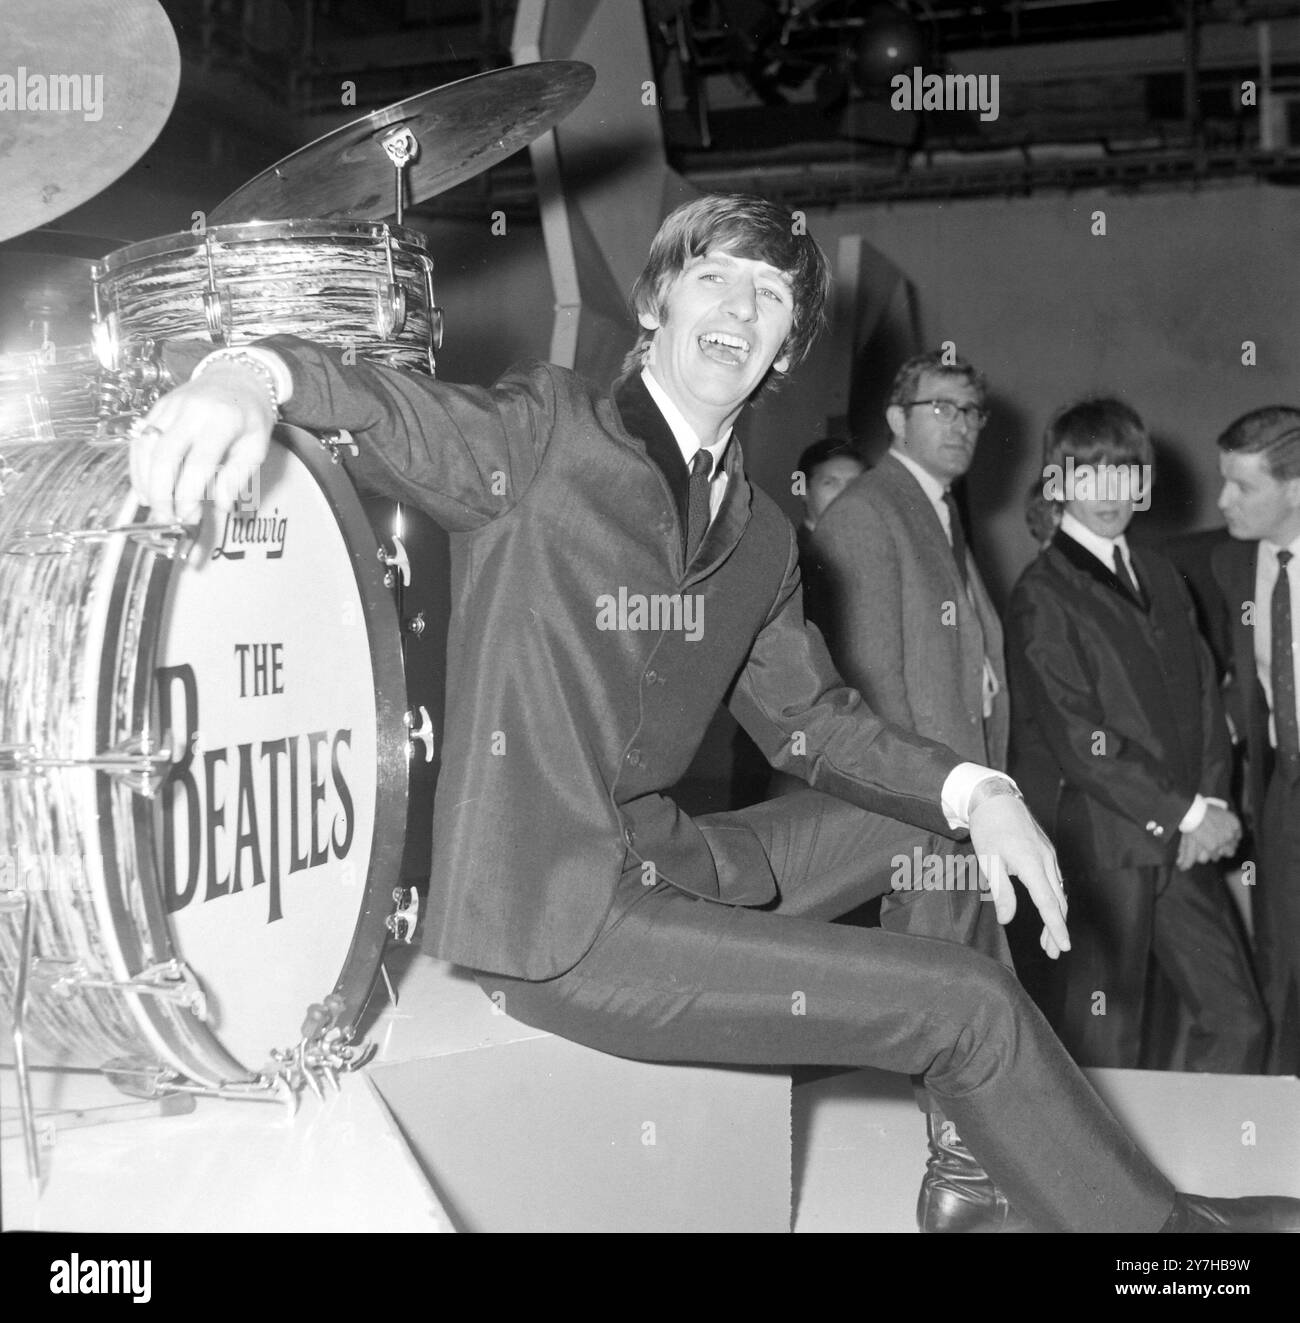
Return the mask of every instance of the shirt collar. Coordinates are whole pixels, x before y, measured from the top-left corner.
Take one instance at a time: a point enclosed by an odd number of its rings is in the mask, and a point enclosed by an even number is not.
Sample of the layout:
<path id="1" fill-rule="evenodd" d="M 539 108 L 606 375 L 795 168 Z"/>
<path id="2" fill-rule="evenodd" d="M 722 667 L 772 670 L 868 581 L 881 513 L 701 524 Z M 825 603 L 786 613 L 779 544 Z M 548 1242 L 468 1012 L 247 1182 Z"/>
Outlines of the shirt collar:
<path id="1" fill-rule="evenodd" d="M 916 479 L 932 502 L 937 505 L 942 503 L 948 488 L 941 482 L 896 446 L 891 446 L 890 451 Z"/>
<path id="2" fill-rule="evenodd" d="M 1132 565 L 1131 558 L 1125 535 L 1112 539 L 1102 536 L 1089 529 L 1071 513 L 1067 511 L 1061 516 L 1060 531 L 1082 546 L 1104 564 L 1109 571 L 1114 569 L 1114 547 L 1120 547 L 1126 564 Z"/>
<path id="3" fill-rule="evenodd" d="M 712 446 L 702 447 L 698 436 L 680 410 L 646 367 L 641 370 L 641 378 L 652 399 L 662 414 L 672 433 L 687 467 L 691 467 L 695 454 L 703 448 L 711 455 L 713 461 L 710 475 L 716 473 L 730 440 L 733 429 L 729 428 L 724 436 Z"/>
<path id="4" fill-rule="evenodd" d="M 1295 560 L 1300 561 L 1300 537 L 1298 537 L 1284 547 L 1266 540 L 1261 540 L 1259 544 L 1260 550 L 1260 564 L 1276 568 L 1278 552 L 1282 550 L 1289 550 Z"/>

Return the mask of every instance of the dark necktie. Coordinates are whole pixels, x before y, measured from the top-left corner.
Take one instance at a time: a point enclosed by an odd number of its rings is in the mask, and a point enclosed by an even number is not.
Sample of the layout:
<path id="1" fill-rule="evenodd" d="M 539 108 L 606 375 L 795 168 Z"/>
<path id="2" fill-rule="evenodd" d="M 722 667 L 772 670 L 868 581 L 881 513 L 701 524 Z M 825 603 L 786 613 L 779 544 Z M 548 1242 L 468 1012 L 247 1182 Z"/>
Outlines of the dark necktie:
<path id="1" fill-rule="evenodd" d="M 1278 551 L 1278 573 L 1271 598 L 1271 683 L 1278 756 L 1294 769 L 1294 761 L 1300 752 L 1300 733 L 1297 722 L 1295 677 L 1292 650 L 1291 594 L 1287 566 L 1292 557 L 1291 551 Z"/>
<path id="2" fill-rule="evenodd" d="M 948 511 L 951 546 L 963 585 L 967 586 L 968 580 L 967 553 L 964 532 L 956 503 L 950 491 L 945 491 L 943 499 Z"/>
<path id="3" fill-rule="evenodd" d="M 689 564 L 703 540 L 710 521 L 710 480 L 713 461 L 711 454 L 703 449 L 699 449 L 692 461 L 688 492 L 687 533 L 685 560 Z"/>
<path id="4" fill-rule="evenodd" d="M 1131 596 L 1136 603 L 1145 608 L 1145 600 L 1129 568 L 1121 550 L 1116 542 L 1113 548 L 1113 562 L 1114 574 Z"/>

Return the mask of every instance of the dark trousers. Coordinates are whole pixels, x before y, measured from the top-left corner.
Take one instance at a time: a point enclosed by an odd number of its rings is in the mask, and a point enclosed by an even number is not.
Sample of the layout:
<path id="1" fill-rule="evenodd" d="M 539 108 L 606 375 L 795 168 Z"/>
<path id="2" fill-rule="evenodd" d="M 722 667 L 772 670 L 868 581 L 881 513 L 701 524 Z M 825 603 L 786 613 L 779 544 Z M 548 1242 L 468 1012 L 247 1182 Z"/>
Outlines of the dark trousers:
<path id="1" fill-rule="evenodd" d="M 515 1018 L 611 1054 L 651 1061 L 873 1067 L 919 1076 L 986 1170 L 1021 1212 L 1044 1230 L 1159 1230 L 1172 1208 L 1173 1189 L 1130 1140 L 1064 1050 L 1007 965 L 955 942 L 919 934 L 929 927 L 969 932 L 973 944 L 1000 943 L 992 904 L 966 891 L 892 891 L 891 883 L 916 846 L 948 852 L 952 844 L 808 791 L 736 813 L 763 839 L 781 888 L 781 901 L 765 912 L 695 899 L 663 883 L 644 888 L 637 873 L 626 874 L 600 936 L 578 965 L 558 978 L 538 983 L 482 974 L 485 991 L 504 994 L 503 1009 Z M 887 929 L 861 929 L 828 921 L 889 890 Z"/>
<path id="2" fill-rule="evenodd" d="M 1104 868 L 1062 853 L 1062 868 L 1066 879 L 1072 949 L 1049 971 L 1047 993 L 1041 1004 L 1066 1047 L 1082 1066 L 1138 1068 L 1147 1020 L 1150 963 L 1154 959 L 1175 991 L 1190 1020 L 1185 1063 L 1189 1070 L 1254 1074 L 1264 1070 L 1267 1020 L 1239 919 L 1218 867 L 1211 864 L 1180 871 L 1173 867 Z"/>
<path id="3" fill-rule="evenodd" d="M 1268 1066 L 1273 1073 L 1300 1074 L 1300 782 L 1278 768 L 1270 776 L 1260 827 L 1258 844 L 1259 866 L 1253 905 L 1256 950 L 1264 995 L 1274 1030 Z"/>

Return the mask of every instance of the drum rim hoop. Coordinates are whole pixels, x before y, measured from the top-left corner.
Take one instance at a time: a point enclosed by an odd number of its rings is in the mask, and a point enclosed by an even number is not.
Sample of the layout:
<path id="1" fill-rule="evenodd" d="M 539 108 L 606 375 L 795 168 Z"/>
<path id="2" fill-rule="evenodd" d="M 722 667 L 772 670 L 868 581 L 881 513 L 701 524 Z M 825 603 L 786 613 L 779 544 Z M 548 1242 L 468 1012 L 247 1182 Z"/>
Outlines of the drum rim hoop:
<path id="1" fill-rule="evenodd" d="M 398 249 L 413 249 L 417 256 L 428 256 L 428 241 L 422 232 L 388 222 L 323 218 L 293 218 L 277 220 L 258 220 L 209 226 L 201 233 L 185 230 L 135 242 L 115 249 L 93 265 L 92 278 L 97 283 L 118 274 L 135 262 L 175 254 L 201 250 L 209 237 L 217 248 L 263 242 L 276 239 L 301 239 L 360 238 L 378 241 L 388 232 Z"/>

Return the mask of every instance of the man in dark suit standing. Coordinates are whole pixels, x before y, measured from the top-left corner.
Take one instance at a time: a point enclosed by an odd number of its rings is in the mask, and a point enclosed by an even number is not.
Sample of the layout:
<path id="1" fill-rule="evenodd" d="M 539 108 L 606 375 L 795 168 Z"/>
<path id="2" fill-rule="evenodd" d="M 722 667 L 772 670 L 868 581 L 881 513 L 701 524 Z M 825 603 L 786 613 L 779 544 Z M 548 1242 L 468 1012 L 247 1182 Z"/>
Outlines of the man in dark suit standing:
<path id="1" fill-rule="evenodd" d="M 823 581 L 822 625 L 837 670 L 885 720 L 947 745 L 976 763 L 1005 767 L 1008 715 L 1001 626 L 967 544 L 951 485 L 968 471 L 986 415 L 984 382 L 971 364 L 933 352 L 911 358 L 895 373 L 886 414 L 893 444 L 879 463 L 844 489 L 812 530 L 811 549 Z M 981 1184 L 980 1174 L 950 1122 L 924 1097 L 931 1151 L 917 1218 L 924 1230 L 984 1216 L 999 1203 L 996 1191 Z M 1005 932 L 978 892 L 938 889 L 921 895 L 893 894 L 881 901 L 882 926 L 962 942 L 1010 966 Z"/>
<path id="2" fill-rule="evenodd" d="M 1005 968 L 956 944 L 838 926 L 826 920 L 861 902 L 907 834 L 969 830 L 989 869 L 998 914 L 1008 919 L 1016 906 L 1007 873 L 1019 875 L 1043 917 L 1046 950 L 1069 949 L 1056 859 L 1007 778 L 880 721 L 832 670 L 818 633 L 803 623 L 793 528 L 774 503 L 749 483 L 731 429 L 748 399 L 804 356 L 818 327 L 829 281 L 824 255 L 789 214 L 759 198 L 702 197 L 676 210 L 661 227 L 633 296 L 641 335 L 625 378 L 607 391 L 544 362 L 513 369 L 488 390 L 345 360 L 346 354 L 283 335 L 206 356 L 169 355 L 171 371 L 190 380 L 159 400 L 139 426 L 131 450 L 133 484 L 157 520 L 194 517 L 206 486 L 237 492 L 267 454 L 277 413 L 299 426 L 345 427 L 358 445 L 349 469 L 368 485 L 419 504 L 452 530 L 453 616 L 449 638 L 447 746 L 435 809 L 430 944 L 439 955 L 476 970 L 512 1016 L 600 1050 L 645 1060 L 873 1065 L 924 1077 L 1023 1218 L 1044 1229 L 1300 1228 L 1300 1200 L 1213 1200 L 1176 1193 L 1121 1130 Z M 798 770 L 825 793 L 692 820 L 666 794 L 687 768 L 717 703 L 725 700 L 776 766 Z M 827 806 L 835 797 L 868 824 L 851 859 Z"/>
<path id="3" fill-rule="evenodd" d="M 1138 414 L 1121 401 L 1100 397 L 1061 410 L 1048 427 L 1044 451 L 1044 482 L 1064 509 L 1051 545 L 1027 567 L 1012 592 L 1006 619 L 1015 749 L 1048 749 L 1059 795 L 1050 821 L 1068 882 L 1074 946 L 1052 971 L 1044 1006 L 1067 1047 L 1083 1066 L 1138 1067 L 1148 1017 L 1147 981 L 1153 959 L 1174 986 L 1190 1018 L 1189 1069 L 1252 1074 L 1262 1066 L 1266 1026 L 1244 940 L 1215 860 L 1233 854 L 1240 831 L 1229 806 L 1230 746 L 1211 653 L 1197 630 L 1192 601 L 1175 567 L 1157 552 L 1134 547 L 1125 536 L 1130 520 L 1151 492 L 1152 444 Z"/>
<path id="4" fill-rule="evenodd" d="M 1223 488 L 1218 502 L 1235 542 L 1215 549 L 1213 567 L 1228 606 L 1234 658 L 1229 704 L 1238 730 L 1245 733 L 1247 761 L 1245 805 L 1252 830 L 1257 873 L 1252 905 L 1259 970 L 1274 1029 L 1268 1068 L 1277 1073 L 1300 1074 L 1300 741 L 1297 737 L 1296 623 L 1300 615 L 1300 409 L 1275 405 L 1248 413 L 1229 426 L 1218 441 Z"/>

